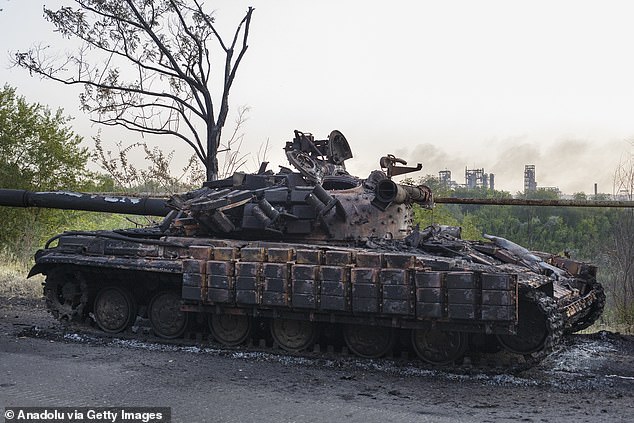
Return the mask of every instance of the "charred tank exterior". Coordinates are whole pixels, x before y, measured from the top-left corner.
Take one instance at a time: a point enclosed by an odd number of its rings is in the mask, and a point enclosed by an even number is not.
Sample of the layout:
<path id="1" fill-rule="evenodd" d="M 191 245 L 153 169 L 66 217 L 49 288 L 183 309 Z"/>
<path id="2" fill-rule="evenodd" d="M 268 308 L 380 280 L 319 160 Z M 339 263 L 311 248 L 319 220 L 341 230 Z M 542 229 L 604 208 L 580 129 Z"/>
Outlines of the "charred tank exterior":
<path id="1" fill-rule="evenodd" d="M 207 319 L 212 335 L 223 345 L 237 345 L 249 338 L 254 322 L 266 322 L 276 344 L 289 351 L 303 351 L 314 343 L 323 324 L 339 329 L 349 350 L 363 357 L 379 357 L 389 352 L 397 335 L 406 333 L 415 352 L 428 363 L 447 364 L 459 360 L 469 349 L 498 347 L 535 361 L 549 352 L 565 331 L 576 331 L 591 325 L 603 311 L 604 293 L 596 278 L 596 267 L 559 256 L 531 252 L 507 240 L 492 236 L 486 241 L 462 241 L 459 228 L 431 227 L 420 230 L 413 226 L 412 204 L 433 207 L 432 192 L 425 186 L 414 187 L 396 184 L 390 177 L 420 169 L 390 155 L 380 159 L 381 168 L 362 180 L 347 173 L 344 161 L 353 157 L 346 138 L 337 130 L 324 140 L 315 140 L 312 135 L 296 131 L 294 139 L 285 146 L 287 157 L 298 173 L 286 168 L 275 174 L 262 166 L 257 174 L 236 173 L 228 179 L 208 182 L 201 189 L 166 199 L 127 200 L 139 214 L 144 204 L 153 204 L 151 214 L 167 216 L 159 226 L 144 229 L 90 232 L 70 232 L 56 236 L 57 245 L 39 251 L 31 275 L 44 272 L 47 305 L 56 318 L 78 322 L 93 319 L 102 330 L 116 334 L 132 325 L 138 315 L 148 317 L 156 335 L 171 339 L 182 335 L 192 317 Z M 0 203 L 11 206 L 29 205 L 58 207 L 60 197 L 47 195 L 45 203 L 18 199 L 38 194 L 0 193 Z M 109 211 L 130 213 L 126 200 L 108 202 Z M 80 197 L 85 201 L 73 208 L 95 207 L 99 211 L 101 198 Z"/>

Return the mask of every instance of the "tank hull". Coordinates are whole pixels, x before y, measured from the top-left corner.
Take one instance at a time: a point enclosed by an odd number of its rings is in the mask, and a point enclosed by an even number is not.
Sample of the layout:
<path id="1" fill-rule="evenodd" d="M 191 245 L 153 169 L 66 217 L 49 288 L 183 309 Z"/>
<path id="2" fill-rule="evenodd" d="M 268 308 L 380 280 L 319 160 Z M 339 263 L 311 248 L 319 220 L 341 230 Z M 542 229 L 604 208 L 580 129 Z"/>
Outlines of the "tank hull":
<path id="1" fill-rule="evenodd" d="M 451 344 L 429 346 L 430 330 L 445 334 L 458 334 L 467 346 L 477 336 L 520 356 L 538 361 L 551 351 L 566 330 L 579 325 L 600 294 L 590 283 L 569 273 L 569 283 L 556 283 L 550 278 L 488 256 L 489 264 L 477 263 L 430 253 L 397 240 L 384 241 L 383 245 L 363 248 L 315 242 L 301 243 L 165 236 L 158 239 L 123 238 L 121 234 L 97 232 L 61 236 L 56 247 L 38 252 L 32 273 L 46 273 L 45 291 L 49 308 L 56 318 L 85 323 L 90 315 L 105 332 L 123 332 L 138 315 L 149 318 L 158 336 L 168 338 L 179 337 L 186 329 L 182 316 L 191 316 L 189 320 L 208 320 L 215 338 L 225 345 L 238 345 L 232 340 L 250 336 L 233 324 L 221 333 L 210 322 L 238 316 L 251 328 L 256 320 L 272 327 L 280 322 L 314 325 L 328 324 L 345 333 L 346 328 L 374 328 L 372 333 L 403 331 L 410 333 L 419 356 L 432 364 L 449 364 L 461 358 L 469 347 L 452 351 Z M 130 302 L 129 315 L 118 322 L 115 316 L 99 314 L 104 290 L 114 299 L 116 311 Z M 525 299 L 530 298 L 538 307 L 543 326 L 537 335 L 527 330 L 524 320 L 534 322 L 534 316 L 527 316 Z M 349 335 L 352 352 L 357 347 L 360 356 L 374 356 L 364 351 L 367 339 L 355 340 Z M 171 293 L 172 303 L 157 312 L 156 300 L 165 302 L 166 293 Z M 563 267 L 585 269 L 583 264 L 569 261 L 555 263 Z M 482 248 L 481 244 L 464 241 L 464 245 Z M 283 337 L 289 349 L 296 344 Z M 443 352 L 438 359 L 430 350 Z M 117 299 L 112 290 L 124 292 Z"/>

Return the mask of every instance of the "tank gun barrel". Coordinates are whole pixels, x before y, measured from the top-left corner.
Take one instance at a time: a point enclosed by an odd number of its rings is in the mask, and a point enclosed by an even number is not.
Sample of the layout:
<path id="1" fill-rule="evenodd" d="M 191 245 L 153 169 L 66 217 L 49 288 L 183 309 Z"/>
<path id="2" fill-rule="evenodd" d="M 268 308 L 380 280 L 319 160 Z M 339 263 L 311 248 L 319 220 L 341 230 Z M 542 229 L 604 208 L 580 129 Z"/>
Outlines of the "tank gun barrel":
<path id="1" fill-rule="evenodd" d="M 136 197 L 92 194 L 62 191 L 40 192 L 34 192 L 25 190 L 7 189 L 0 189 L 0 206 L 19 207 L 32 207 L 105 212 L 139 215 L 166 216 L 170 211 L 164 199 L 147 197 Z"/>
<path id="2" fill-rule="evenodd" d="M 558 207 L 596 207 L 619 208 L 634 208 L 634 201 L 606 200 L 566 200 L 560 199 L 554 200 L 532 199 L 506 198 L 467 198 L 437 197 L 434 201 L 440 204 L 460 204 L 483 205 L 502 205 L 525 206 Z"/>
<path id="3" fill-rule="evenodd" d="M 377 183 L 375 192 L 376 198 L 379 202 L 387 204 L 392 203 L 400 204 L 410 202 L 416 203 L 426 207 L 432 207 L 433 203 L 433 198 L 431 190 L 429 187 L 423 185 L 415 186 L 404 185 L 398 184 L 389 179 L 383 179 Z"/>

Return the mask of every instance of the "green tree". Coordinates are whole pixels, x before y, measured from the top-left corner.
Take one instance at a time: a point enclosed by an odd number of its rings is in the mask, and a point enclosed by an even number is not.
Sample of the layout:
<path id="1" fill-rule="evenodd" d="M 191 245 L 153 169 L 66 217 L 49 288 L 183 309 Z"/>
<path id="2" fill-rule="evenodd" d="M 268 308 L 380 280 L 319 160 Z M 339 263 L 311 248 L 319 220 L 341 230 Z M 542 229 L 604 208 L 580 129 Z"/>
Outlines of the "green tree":
<path id="1" fill-rule="evenodd" d="M 5 85 L 0 92 L 0 184 L 5 187 L 27 189 L 53 190 L 58 189 L 78 189 L 88 175 L 85 167 L 89 156 L 87 149 L 80 146 L 82 138 L 74 134 L 69 125 L 71 119 L 63 114 L 63 110 L 52 111 L 47 107 L 37 104 L 30 104 L 22 97 L 17 97 L 15 89 Z"/>
<path id="2" fill-rule="evenodd" d="M 90 154 L 81 144 L 82 139 L 73 132 L 69 125 L 71 118 L 64 115 L 62 110 L 53 111 L 47 107 L 39 104 L 29 104 L 24 98 L 17 95 L 15 89 L 5 85 L 0 92 L 0 186 L 4 188 L 35 190 L 80 190 L 89 180 L 90 173 L 85 169 Z M 65 223 L 73 222 L 74 213 L 40 209 L 4 209 L 3 214 L 3 229 L 0 233 L 0 244 L 5 251 L 20 257 L 28 256 L 43 238 Z"/>

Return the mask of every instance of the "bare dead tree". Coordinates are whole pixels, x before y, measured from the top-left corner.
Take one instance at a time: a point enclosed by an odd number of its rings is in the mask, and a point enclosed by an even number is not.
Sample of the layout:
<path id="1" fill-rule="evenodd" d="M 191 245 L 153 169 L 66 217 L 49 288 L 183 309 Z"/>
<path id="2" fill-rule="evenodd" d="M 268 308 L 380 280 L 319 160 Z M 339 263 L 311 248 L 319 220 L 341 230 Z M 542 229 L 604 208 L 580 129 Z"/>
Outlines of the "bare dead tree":
<path id="1" fill-rule="evenodd" d="M 613 195 L 619 197 L 624 197 L 630 201 L 634 198 L 634 153 L 629 156 L 622 159 L 617 166 L 614 173 L 613 182 Z M 634 140 L 631 144 L 634 149 Z"/>
<path id="2" fill-rule="evenodd" d="M 618 210 L 612 235 L 613 249 L 611 256 L 615 276 L 612 287 L 612 295 L 617 316 L 623 323 L 634 325 L 634 209 L 629 209 Z M 620 196 L 626 196 L 629 201 L 634 197 L 634 156 L 630 156 L 619 163 L 614 175 L 614 192 Z"/>
<path id="3" fill-rule="evenodd" d="M 204 11 L 201 0 L 75 0 L 76 7 L 63 7 L 58 10 L 44 9 L 44 16 L 63 37 L 82 40 L 82 45 L 77 51 L 62 56 L 49 54 L 48 46 L 41 45 L 24 52 L 14 53 L 14 64 L 27 69 L 33 74 L 65 84 L 84 86 L 80 98 L 83 110 L 90 114 L 92 121 L 109 126 L 121 126 L 140 133 L 172 136 L 188 144 L 205 167 L 207 180 L 217 180 L 219 169 L 217 157 L 223 128 L 229 111 L 229 94 L 239 66 L 248 48 L 247 42 L 253 8 L 249 7 L 229 41 L 222 38 L 216 29 L 214 16 Z M 212 78 L 220 78 L 221 89 L 219 98 L 212 96 Z M 213 66 L 214 51 L 225 55 L 221 66 Z"/>

